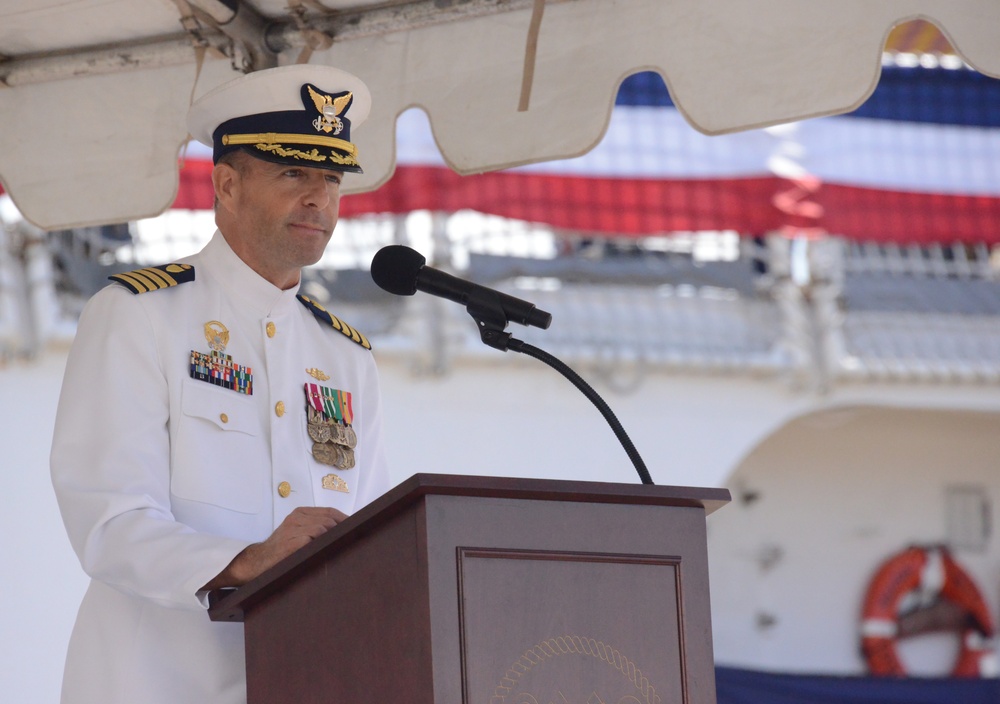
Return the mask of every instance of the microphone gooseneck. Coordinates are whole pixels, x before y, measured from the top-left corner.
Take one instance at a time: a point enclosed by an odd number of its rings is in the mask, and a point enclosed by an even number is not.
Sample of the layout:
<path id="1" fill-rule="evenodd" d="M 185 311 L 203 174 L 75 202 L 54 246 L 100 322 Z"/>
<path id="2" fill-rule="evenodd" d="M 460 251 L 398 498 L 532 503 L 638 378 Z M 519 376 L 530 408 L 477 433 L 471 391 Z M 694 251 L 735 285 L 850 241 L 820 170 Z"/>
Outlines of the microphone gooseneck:
<path id="1" fill-rule="evenodd" d="M 619 420 L 610 407 L 603 399 L 576 371 L 554 356 L 539 348 L 516 339 L 512 339 L 508 348 L 534 358 L 546 364 L 561 374 L 567 379 L 592 402 L 612 429 L 636 470 L 643 484 L 651 485 L 654 483 L 640 454 Z"/>

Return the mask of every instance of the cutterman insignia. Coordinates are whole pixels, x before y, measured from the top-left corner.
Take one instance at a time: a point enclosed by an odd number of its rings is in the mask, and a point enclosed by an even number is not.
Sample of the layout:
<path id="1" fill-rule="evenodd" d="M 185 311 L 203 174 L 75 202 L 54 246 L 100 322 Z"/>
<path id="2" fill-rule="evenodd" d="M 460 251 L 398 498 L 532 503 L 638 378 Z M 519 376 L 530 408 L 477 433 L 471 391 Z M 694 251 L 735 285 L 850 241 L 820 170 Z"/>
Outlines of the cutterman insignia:
<path id="1" fill-rule="evenodd" d="M 328 381 L 331 377 L 327 374 L 317 368 L 309 368 L 305 370 L 307 374 L 320 381 Z"/>
<path id="2" fill-rule="evenodd" d="M 299 294 L 297 298 L 316 318 L 332 327 L 353 341 L 366 349 L 371 350 L 371 345 L 366 337 L 358 331 L 331 314 L 322 306 L 306 296 Z"/>
<path id="3" fill-rule="evenodd" d="M 110 275 L 109 279 L 123 286 L 134 294 L 138 294 L 168 288 L 195 280 L 195 271 L 192 265 L 173 263 L 168 265 L 149 267 L 120 274 Z"/>

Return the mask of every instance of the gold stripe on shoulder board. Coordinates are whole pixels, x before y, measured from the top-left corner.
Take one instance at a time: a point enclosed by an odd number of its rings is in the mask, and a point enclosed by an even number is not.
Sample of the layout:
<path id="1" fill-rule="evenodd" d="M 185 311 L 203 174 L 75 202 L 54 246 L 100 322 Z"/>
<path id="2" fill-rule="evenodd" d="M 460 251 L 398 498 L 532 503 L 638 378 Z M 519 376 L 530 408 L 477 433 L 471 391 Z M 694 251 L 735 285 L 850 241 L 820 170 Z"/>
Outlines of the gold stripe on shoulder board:
<path id="1" fill-rule="evenodd" d="M 180 284 L 195 280 L 195 271 L 193 265 L 173 263 L 165 265 L 144 268 L 109 276 L 109 280 L 119 284 L 133 293 L 137 294 L 174 287 Z"/>
<path id="2" fill-rule="evenodd" d="M 361 333 L 346 323 L 330 313 L 321 305 L 305 295 L 299 294 L 297 298 L 317 319 L 326 324 L 329 325 L 349 339 L 367 349 L 372 350 L 371 345 L 367 338 Z"/>

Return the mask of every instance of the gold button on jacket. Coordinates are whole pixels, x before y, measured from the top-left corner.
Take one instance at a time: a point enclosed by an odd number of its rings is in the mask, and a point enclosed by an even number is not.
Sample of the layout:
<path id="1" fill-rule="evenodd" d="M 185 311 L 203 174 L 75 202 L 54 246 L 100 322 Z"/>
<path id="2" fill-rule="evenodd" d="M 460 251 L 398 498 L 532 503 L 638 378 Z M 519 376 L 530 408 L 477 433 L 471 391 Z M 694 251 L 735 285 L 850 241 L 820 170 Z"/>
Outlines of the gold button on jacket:
<path id="1" fill-rule="evenodd" d="M 287 481 L 283 481 L 278 485 L 277 489 L 278 493 L 282 498 L 286 498 L 290 495 L 291 491 L 291 485 Z"/>

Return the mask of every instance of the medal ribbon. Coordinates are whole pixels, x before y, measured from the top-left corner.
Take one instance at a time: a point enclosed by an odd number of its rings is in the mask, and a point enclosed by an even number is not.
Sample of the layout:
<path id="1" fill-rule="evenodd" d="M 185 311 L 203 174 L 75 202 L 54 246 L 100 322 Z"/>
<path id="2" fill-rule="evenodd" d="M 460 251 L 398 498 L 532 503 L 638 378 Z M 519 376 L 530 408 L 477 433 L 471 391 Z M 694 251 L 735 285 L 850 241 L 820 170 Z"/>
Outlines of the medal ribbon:
<path id="1" fill-rule="evenodd" d="M 192 350 L 190 354 L 189 372 L 192 378 L 204 381 L 248 395 L 252 395 L 252 370 L 247 366 L 234 364 L 231 356 L 216 351 L 206 354 Z"/>
<path id="2" fill-rule="evenodd" d="M 323 415 L 324 419 L 346 425 L 351 425 L 353 421 L 353 415 L 352 396 L 350 392 L 317 385 L 318 384 L 306 383 L 306 390 L 307 397 L 312 408 Z"/>
<path id="3" fill-rule="evenodd" d="M 343 412 L 344 421 L 346 425 L 353 425 L 353 419 L 352 396 L 350 392 L 342 391 L 337 391 L 341 398 L 341 405 Z"/>
<path id="4" fill-rule="evenodd" d="M 342 419 L 342 412 L 339 398 L 337 390 L 324 387 L 322 387 L 325 416 L 338 422 Z"/>
<path id="5" fill-rule="evenodd" d="M 324 414 L 324 407 L 321 389 L 317 384 L 309 383 L 305 383 L 305 391 L 308 404 L 319 414 Z"/>

